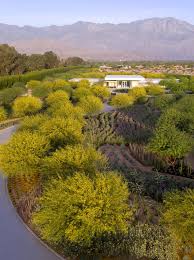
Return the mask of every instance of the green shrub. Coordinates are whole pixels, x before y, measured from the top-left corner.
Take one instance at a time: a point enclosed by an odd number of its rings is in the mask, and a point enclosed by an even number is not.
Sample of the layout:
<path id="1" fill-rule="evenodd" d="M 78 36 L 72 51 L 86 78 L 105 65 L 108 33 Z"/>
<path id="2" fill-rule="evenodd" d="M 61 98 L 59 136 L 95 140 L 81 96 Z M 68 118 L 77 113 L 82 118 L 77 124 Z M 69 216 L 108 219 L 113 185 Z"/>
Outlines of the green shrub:
<path id="1" fill-rule="evenodd" d="M 68 145 L 81 143 L 83 139 L 82 130 L 82 126 L 83 126 L 80 122 L 80 121 L 73 119 L 70 117 L 66 119 L 67 118 L 55 117 L 57 118 L 52 118 L 40 125 L 40 133 L 45 136 L 49 139 L 53 148 L 56 149 L 63 146 Z"/>
<path id="2" fill-rule="evenodd" d="M 47 105 L 49 106 L 53 106 L 53 107 L 57 106 L 57 107 L 63 104 L 64 104 L 69 101 L 69 97 L 67 93 L 66 92 L 62 90 L 59 90 L 53 93 L 49 94 L 48 98 L 46 100 Z"/>
<path id="3" fill-rule="evenodd" d="M 77 101 L 80 101 L 80 99 L 88 96 L 92 96 L 93 94 L 91 89 L 90 88 L 80 87 L 76 89 L 75 90 L 73 94 L 73 98 Z"/>
<path id="4" fill-rule="evenodd" d="M 53 105 L 47 109 L 47 113 L 53 117 L 70 118 L 78 120 L 78 121 L 84 125 L 84 113 L 83 109 L 77 106 L 72 105 L 72 103 L 71 102 L 67 100 L 64 104 L 57 104 Z"/>
<path id="5" fill-rule="evenodd" d="M 11 87 L 13 88 L 5 89 L 0 91 L 0 104 L 6 106 L 10 106 L 15 99 L 20 96 L 24 94 L 25 93 L 25 89 L 21 87 Z"/>
<path id="6" fill-rule="evenodd" d="M 76 173 L 73 177 L 69 177 L 65 180 L 61 179 L 51 181 L 48 185 L 39 201 L 40 205 L 40 210 L 34 214 L 33 221 L 39 228 L 40 231 L 43 238 L 53 243 L 58 244 L 62 243 L 66 239 L 74 243 L 78 242 L 83 245 L 90 245 L 92 240 L 95 236 L 99 236 L 104 233 L 115 234 L 120 231 L 122 233 L 127 233 L 129 221 L 133 219 L 134 208 L 128 204 L 129 192 L 126 184 L 120 176 L 111 172 L 103 174 L 98 174 L 92 179 L 81 173 Z"/>
<path id="7" fill-rule="evenodd" d="M 164 197 L 165 193 L 174 191 L 175 190 L 183 190 L 187 188 L 191 188 L 194 189 L 194 182 L 193 180 L 188 178 L 183 180 L 169 175 L 163 175 L 159 173 L 151 174 L 149 174 L 141 172 L 141 175 L 138 171 L 129 172 L 129 171 L 126 167 L 121 170 L 123 173 L 128 182 L 129 187 L 133 188 L 136 187 L 141 194 L 141 195 L 148 196 L 157 201 L 162 202 Z"/>
<path id="8" fill-rule="evenodd" d="M 7 114 L 5 109 L 3 108 L 5 107 L 0 107 L 0 122 L 5 121 L 7 118 Z"/>
<path id="9" fill-rule="evenodd" d="M 40 161 L 48 152 L 50 148 L 49 143 L 46 137 L 42 136 L 37 133 L 31 133 L 27 131 L 17 132 L 19 133 L 14 134 L 8 143 L 0 147 L 0 160 L 1 168 L 6 176 L 12 177 L 13 176 L 17 177 L 26 175 L 24 176 L 29 177 L 33 175 L 37 175 L 40 171 Z"/>
<path id="10" fill-rule="evenodd" d="M 174 126 L 167 123 L 158 126 L 154 134 L 154 136 L 150 141 L 149 145 L 148 146 L 149 151 L 158 155 L 162 157 L 166 162 L 168 166 L 172 166 L 172 167 L 176 165 L 176 161 L 179 160 L 183 159 L 190 151 L 191 153 L 194 143 L 192 137 L 185 133 L 186 132 L 181 131 Z"/>
<path id="11" fill-rule="evenodd" d="M 26 87 L 24 82 L 15 82 L 12 87 L 13 88 L 17 87 L 18 89 L 18 87 L 23 88 L 25 88 Z"/>
<path id="12" fill-rule="evenodd" d="M 43 168 L 45 173 L 48 174 L 48 173 L 57 176 L 61 176 L 62 178 L 66 178 L 75 174 L 75 172 L 83 172 L 87 175 L 91 177 L 94 177 L 97 171 L 100 170 L 104 169 L 106 165 L 106 160 L 104 156 L 93 148 L 91 147 L 85 147 L 82 145 L 75 144 L 77 145 L 71 145 L 67 146 L 63 149 L 58 150 L 48 157 L 43 160 Z"/>
<path id="13" fill-rule="evenodd" d="M 94 94 L 96 96 L 102 99 L 103 101 L 103 99 L 107 99 L 109 98 L 111 94 L 109 89 L 107 87 L 100 85 L 96 85 L 92 87 L 92 91 Z"/>
<path id="14" fill-rule="evenodd" d="M 17 116 L 21 117 L 27 115 L 33 114 L 39 111 L 42 107 L 42 103 L 40 99 L 35 97 L 19 97 L 14 101 L 13 108 L 13 112 L 15 116 Z"/>
<path id="15" fill-rule="evenodd" d="M 51 91 L 51 90 L 45 87 L 40 85 L 41 86 L 38 86 L 32 89 L 32 95 L 36 97 L 40 97 L 39 98 L 43 99 L 47 97 L 48 97 L 48 96 Z"/>
<path id="16" fill-rule="evenodd" d="M 28 85 L 26 85 L 28 89 L 33 89 L 37 87 L 41 86 L 41 81 L 35 80 L 31 80 L 26 84 Z"/>
<path id="17" fill-rule="evenodd" d="M 165 89 L 159 85 L 148 85 L 150 86 L 146 87 L 146 91 L 148 95 L 152 96 L 156 96 L 161 95 L 165 93 Z"/>
<path id="18" fill-rule="evenodd" d="M 126 94 L 117 94 L 117 95 L 112 97 L 111 104 L 113 106 L 117 108 L 121 108 L 128 107 L 134 104 L 135 100 L 136 99 L 132 96 L 130 96 Z"/>
<path id="19" fill-rule="evenodd" d="M 163 222 L 166 224 L 169 231 L 175 238 L 179 244 L 183 245 L 186 244 L 187 246 L 192 245 L 194 244 L 194 190 L 187 190 L 185 191 L 176 191 L 171 193 L 167 193 L 164 200 L 163 217 Z"/>
<path id="20" fill-rule="evenodd" d="M 84 246 L 80 243 L 73 243 L 66 240 L 62 243 L 60 245 L 61 250 L 63 250 L 65 255 L 73 258 L 76 257 L 86 259 L 97 259 L 94 257 L 101 259 L 101 257 L 116 257 L 122 260 L 129 259 L 144 259 L 144 258 L 160 260 L 176 260 L 178 259 L 176 243 L 173 240 L 167 231 L 160 226 L 156 225 L 148 225 L 140 225 L 130 226 L 127 235 L 124 235 L 118 232 L 116 235 L 110 234 L 104 234 L 100 236 L 93 238 L 90 246 Z"/>
<path id="21" fill-rule="evenodd" d="M 168 95 L 163 95 L 155 97 L 153 101 L 153 103 L 154 107 L 155 107 L 163 111 L 164 110 L 171 106 L 176 100 L 176 97 L 173 95 L 172 95 L 166 94 Z"/>
<path id="22" fill-rule="evenodd" d="M 51 76 L 57 74 L 55 73 L 60 73 L 65 72 L 72 71 L 75 69 L 77 69 L 77 67 L 65 67 L 67 68 L 62 67 L 61 68 L 49 69 L 47 69 L 39 71 L 35 71 L 31 72 L 21 75 L 15 75 L 0 77 L 0 89 L 9 88 L 16 82 L 22 82 L 26 84 L 28 82 L 32 80 L 42 80 L 47 76 Z"/>
<path id="23" fill-rule="evenodd" d="M 38 115 L 29 116 L 25 117 L 22 121 L 20 125 L 19 130 L 22 131 L 37 132 L 39 129 L 40 125 L 47 121 L 48 120 L 50 119 L 44 114 L 36 114 Z"/>
<path id="24" fill-rule="evenodd" d="M 86 113 L 84 114 L 91 115 L 98 113 L 103 110 L 103 105 L 102 101 L 98 98 L 94 96 L 87 96 L 82 98 L 81 97 L 79 104 L 78 102 L 78 106 Z"/>
<path id="25" fill-rule="evenodd" d="M 68 86 L 64 86 L 62 89 L 70 96 L 68 97 L 72 97 L 73 93 L 73 89 L 69 84 Z"/>
<path id="26" fill-rule="evenodd" d="M 84 79 L 82 80 L 79 82 L 78 81 L 77 87 L 80 88 L 89 88 L 90 86 L 90 82 L 88 80 Z"/>
<path id="27" fill-rule="evenodd" d="M 128 93 L 129 95 L 130 96 L 134 98 L 134 100 L 137 100 L 137 102 L 140 98 L 145 97 L 147 96 L 146 89 L 143 87 L 135 87 L 131 89 L 130 89 Z"/>

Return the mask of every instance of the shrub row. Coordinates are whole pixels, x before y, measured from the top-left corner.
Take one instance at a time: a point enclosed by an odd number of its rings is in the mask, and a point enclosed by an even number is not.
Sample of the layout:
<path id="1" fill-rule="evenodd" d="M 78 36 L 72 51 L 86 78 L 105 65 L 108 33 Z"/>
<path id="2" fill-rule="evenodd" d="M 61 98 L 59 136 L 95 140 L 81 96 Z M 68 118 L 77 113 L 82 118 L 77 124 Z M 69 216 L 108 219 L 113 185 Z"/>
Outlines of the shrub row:
<path id="1" fill-rule="evenodd" d="M 0 77 L 0 89 L 8 88 L 12 86 L 14 83 L 18 82 L 22 82 L 26 83 L 31 80 L 41 80 L 45 78 L 47 76 L 51 76 L 57 73 L 61 73 L 78 68 L 76 67 L 59 67 L 61 68 L 47 69 L 39 71 L 35 71 L 24 74 L 18 75 L 13 75 Z"/>
<path id="2" fill-rule="evenodd" d="M 128 235 L 119 234 L 113 235 L 114 234 L 105 234 L 100 237 L 94 238 L 89 246 L 82 246 L 81 244 L 77 244 L 64 241 L 61 247 L 61 251 L 66 255 L 70 256 L 74 259 L 78 259 L 77 256 L 79 259 L 94 260 L 109 259 L 118 259 L 122 260 L 137 259 L 145 259 L 170 260 L 177 259 L 176 246 L 175 241 L 171 240 L 168 233 L 161 226 L 153 225 L 137 225 L 129 227 Z"/>
<path id="3" fill-rule="evenodd" d="M 163 200 L 164 194 L 167 192 L 171 192 L 175 190 L 185 190 L 189 188 L 194 190 L 194 182 L 192 179 L 182 178 L 177 178 L 176 176 L 164 175 L 163 175 L 159 173 L 149 173 L 151 174 L 141 172 L 141 173 L 134 171 L 135 172 L 130 172 L 125 169 L 119 169 L 121 173 L 125 176 L 128 182 L 130 188 L 133 188 L 136 192 L 140 192 L 143 196 L 148 196 L 157 201 L 162 202 Z"/>

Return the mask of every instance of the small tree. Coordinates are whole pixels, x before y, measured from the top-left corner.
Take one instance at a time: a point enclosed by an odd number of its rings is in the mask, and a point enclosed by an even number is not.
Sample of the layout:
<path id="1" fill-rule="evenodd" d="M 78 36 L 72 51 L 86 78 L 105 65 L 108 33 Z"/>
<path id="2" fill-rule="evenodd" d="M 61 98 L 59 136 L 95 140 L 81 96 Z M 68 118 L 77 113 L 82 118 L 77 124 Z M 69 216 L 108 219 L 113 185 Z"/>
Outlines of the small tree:
<path id="1" fill-rule="evenodd" d="M 191 133 L 192 135 L 194 122 L 194 117 L 192 111 L 186 111 L 186 112 L 176 109 L 176 106 L 173 106 L 173 107 L 166 110 L 165 113 L 163 113 L 159 120 L 158 125 L 161 126 L 166 125 L 167 128 L 169 124 L 170 125 L 174 125 L 178 130 L 183 131 L 187 133 Z"/>
<path id="2" fill-rule="evenodd" d="M 54 82 L 54 88 L 56 89 L 60 88 L 59 89 L 64 87 L 69 86 L 69 84 L 66 80 L 60 79 L 56 79 Z"/>
<path id="3" fill-rule="evenodd" d="M 65 91 L 59 90 L 55 92 L 50 94 L 46 100 L 47 104 L 47 105 L 52 106 L 59 105 L 63 104 L 69 100 L 69 96 L 68 95 Z"/>
<path id="4" fill-rule="evenodd" d="M 94 176 L 97 170 L 99 171 L 103 169 L 106 165 L 106 160 L 104 156 L 99 152 L 97 152 L 94 148 L 90 147 L 85 147 L 81 145 L 76 145 L 72 146 L 68 146 L 63 149 L 58 150 L 51 156 L 47 158 L 45 158 L 43 163 L 44 165 L 44 171 L 47 173 L 53 174 L 57 176 L 65 177 L 73 175 L 76 172 L 85 172 L 85 174 L 90 176 Z"/>
<path id="5" fill-rule="evenodd" d="M 70 57 L 65 60 L 65 65 L 68 66 L 74 66 L 83 65 L 85 62 L 82 58 L 78 57 Z"/>
<path id="6" fill-rule="evenodd" d="M 4 90 L 0 91 L 0 104 L 6 106 L 10 107 L 11 106 L 13 101 L 18 97 L 24 94 L 25 93 L 25 89 L 21 87 L 11 87 L 13 88 L 2 89 Z"/>
<path id="7" fill-rule="evenodd" d="M 79 87 L 81 88 L 78 88 L 74 91 L 73 96 L 76 101 L 78 101 L 82 98 L 86 97 L 87 96 L 92 96 L 93 94 L 91 89 L 83 87 Z"/>
<path id="8" fill-rule="evenodd" d="M 23 116 L 33 114 L 39 111 L 42 107 L 42 103 L 40 99 L 35 97 L 19 97 L 14 101 L 13 108 L 14 115 L 19 116 Z"/>
<path id="9" fill-rule="evenodd" d="M 170 95 L 166 94 L 168 95 L 163 95 L 155 97 L 153 101 L 153 103 L 154 107 L 155 107 L 163 111 L 164 110 L 168 108 L 175 102 L 176 98 L 175 99 L 174 95 Z"/>
<path id="10" fill-rule="evenodd" d="M 33 80 L 32 80 L 28 82 L 26 86 L 27 86 L 28 89 L 33 89 L 39 86 L 41 86 L 41 81 Z"/>
<path id="11" fill-rule="evenodd" d="M 18 88 L 25 89 L 26 86 L 24 82 L 17 81 L 19 82 L 15 82 L 12 86 L 11 88 Z"/>
<path id="12" fill-rule="evenodd" d="M 104 86 L 100 85 L 96 85 L 92 87 L 92 91 L 94 95 L 102 99 L 102 100 L 107 99 L 109 98 L 111 94 L 108 88 Z"/>
<path id="13" fill-rule="evenodd" d="M 163 126 L 167 128 L 172 125 L 176 126 L 176 127 L 178 126 L 180 121 L 181 121 L 182 117 L 181 113 L 179 111 L 172 107 L 173 108 L 170 108 L 163 113 L 159 119 L 158 124 L 159 128 L 161 126 Z"/>
<path id="14" fill-rule="evenodd" d="M 44 86 L 40 85 L 40 86 L 35 87 L 37 88 L 32 89 L 32 95 L 39 98 L 44 99 L 47 97 L 48 97 L 48 96 L 51 91 L 51 89 L 47 88 Z"/>
<path id="15" fill-rule="evenodd" d="M 136 100 L 138 100 L 142 98 L 147 96 L 147 95 L 146 91 L 144 87 L 135 87 L 129 90 L 129 96 L 131 96 Z"/>
<path id="16" fill-rule="evenodd" d="M 3 108 L 5 107 L 0 107 L 0 122 L 5 121 L 7 118 L 7 113 L 5 109 Z"/>
<path id="17" fill-rule="evenodd" d="M 40 133 L 41 133 L 49 139 L 54 149 L 59 148 L 57 147 L 62 147 L 65 145 L 72 144 L 76 144 L 82 142 L 83 137 L 82 132 L 82 124 L 77 120 L 70 118 L 64 119 L 66 118 L 57 117 L 56 118 L 52 118 L 48 121 L 47 121 L 40 126 Z"/>
<path id="18" fill-rule="evenodd" d="M 149 144 L 148 149 L 152 152 L 157 154 L 164 158 L 168 165 L 170 165 L 174 167 L 176 165 L 177 159 L 183 159 L 187 153 L 188 153 L 192 150 L 193 144 L 193 140 L 190 136 L 185 133 L 178 130 L 175 126 L 167 124 L 160 126 L 156 129 L 154 136 L 151 140 Z"/>
<path id="19" fill-rule="evenodd" d="M 71 177 L 66 180 L 53 180 L 46 188 L 40 201 L 40 210 L 34 214 L 33 221 L 40 229 L 42 237 L 48 241 L 58 244 L 62 243 L 65 239 L 71 242 L 78 242 L 86 245 L 91 243 L 92 238 L 99 236 L 105 233 L 110 233 L 114 234 L 118 232 L 128 233 L 128 221 L 132 219 L 133 211 L 129 206 L 128 201 L 129 194 L 127 184 L 123 182 L 122 178 L 114 173 L 98 174 L 93 180 L 81 173 L 77 173 L 74 177 Z"/>
<path id="20" fill-rule="evenodd" d="M 51 107 L 48 109 L 48 113 L 52 115 L 53 117 L 70 118 L 78 120 L 78 121 L 84 125 L 84 112 L 80 107 L 74 106 L 73 106 L 71 102 L 67 102 L 62 105 L 60 105 L 56 104 Z"/>
<path id="21" fill-rule="evenodd" d="M 71 85 L 70 85 L 63 87 L 63 89 L 69 96 L 70 97 L 74 96 L 73 95 L 73 87 L 72 89 Z"/>
<path id="22" fill-rule="evenodd" d="M 77 87 L 80 88 L 89 88 L 90 86 L 90 82 L 88 80 L 84 79 L 82 80 L 79 82 L 78 81 Z"/>
<path id="23" fill-rule="evenodd" d="M 194 190 L 189 190 L 185 191 L 176 191 L 171 193 L 167 193 L 164 200 L 163 218 L 163 222 L 166 224 L 169 231 L 181 245 L 194 245 Z"/>
<path id="24" fill-rule="evenodd" d="M 53 90 L 55 85 L 55 82 L 54 81 L 46 80 L 44 81 L 42 81 L 41 84 L 44 88 L 51 90 Z"/>
<path id="25" fill-rule="evenodd" d="M 98 113 L 103 110 L 103 105 L 102 101 L 98 98 L 94 96 L 86 96 L 88 97 L 81 98 L 80 103 L 79 101 L 78 106 L 82 108 L 85 113 L 85 114 L 90 115 L 92 115 Z"/>
<path id="26" fill-rule="evenodd" d="M 148 95 L 153 96 L 163 95 L 165 93 L 165 89 L 159 85 L 148 85 L 150 86 L 146 87 L 146 91 Z"/>
<path id="27" fill-rule="evenodd" d="M 28 116 L 24 118 L 20 124 L 19 131 L 23 131 L 36 132 L 39 130 L 40 125 L 49 120 L 50 120 L 47 115 L 43 114 L 39 114 L 32 116 Z"/>
<path id="28" fill-rule="evenodd" d="M 132 105 L 133 105 L 135 100 L 133 96 L 130 96 L 126 94 L 119 94 L 115 96 L 114 96 L 111 101 L 111 105 L 117 108 L 121 108 L 128 107 Z"/>
<path id="29" fill-rule="evenodd" d="M 50 148 L 48 140 L 43 136 L 42 136 L 37 133 L 31 133 L 27 131 L 22 131 L 24 132 L 19 132 L 14 135 L 11 139 L 8 144 L 0 146 L 0 160 L 1 168 L 4 174 L 10 177 L 15 176 L 30 176 L 38 174 L 40 171 L 40 161 L 48 152 Z"/>

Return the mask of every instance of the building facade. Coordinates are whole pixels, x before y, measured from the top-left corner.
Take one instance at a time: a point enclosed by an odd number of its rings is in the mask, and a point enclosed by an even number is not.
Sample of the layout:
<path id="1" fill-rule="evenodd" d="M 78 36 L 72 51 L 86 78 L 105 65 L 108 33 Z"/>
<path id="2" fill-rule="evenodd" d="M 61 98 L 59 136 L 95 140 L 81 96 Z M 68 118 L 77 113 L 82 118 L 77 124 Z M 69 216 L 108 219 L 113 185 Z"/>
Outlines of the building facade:
<path id="1" fill-rule="evenodd" d="M 145 81 L 145 78 L 141 76 L 137 75 L 109 75 L 105 77 L 104 86 L 105 86 L 111 89 L 128 89 L 140 86 L 142 86 Z"/>

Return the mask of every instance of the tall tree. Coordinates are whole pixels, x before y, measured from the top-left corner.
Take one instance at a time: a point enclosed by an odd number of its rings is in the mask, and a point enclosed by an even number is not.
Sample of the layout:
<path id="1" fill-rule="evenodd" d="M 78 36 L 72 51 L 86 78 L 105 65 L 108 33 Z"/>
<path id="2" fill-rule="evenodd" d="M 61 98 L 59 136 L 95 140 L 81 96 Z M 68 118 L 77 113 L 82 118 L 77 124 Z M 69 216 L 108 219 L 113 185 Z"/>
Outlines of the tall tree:
<path id="1" fill-rule="evenodd" d="M 44 64 L 45 69 L 49 69 L 54 68 L 58 66 L 59 66 L 60 62 L 59 58 L 57 56 L 54 52 L 50 51 L 49 52 L 45 52 L 43 56 L 44 58 L 45 66 Z"/>
<path id="2" fill-rule="evenodd" d="M 85 62 L 82 58 L 78 57 L 70 57 L 66 59 L 64 63 L 66 66 L 72 66 L 83 65 Z"/>
<path id="3" fill-rule="evenodd" d="M 26 71 L 26 56 L 24 55 L 19 54 L 14 47 L 10 47 L 9 45 L 5 44 L 1 45 L 0 46 L 0 75 L 7 75 L 19 73 L 22 73 Z"/>
<path id="4" fill-rule="evenodd" d="M 29 56 L 22 54 L 18 53 L 14 47 L 10 47 L 10 46 L 6 44 L 2 44 L 1 46 L 0 44 L 0 58 L 1 62 L 0 67 L 0 75 L 22 74 L 26 72 L 45 69 L 49 69 L 57 67 L 60 65 L 60 61 L 56 54 L 51 51 L 43 54 L 33 54 Z"/>

